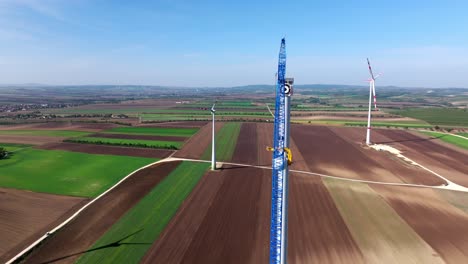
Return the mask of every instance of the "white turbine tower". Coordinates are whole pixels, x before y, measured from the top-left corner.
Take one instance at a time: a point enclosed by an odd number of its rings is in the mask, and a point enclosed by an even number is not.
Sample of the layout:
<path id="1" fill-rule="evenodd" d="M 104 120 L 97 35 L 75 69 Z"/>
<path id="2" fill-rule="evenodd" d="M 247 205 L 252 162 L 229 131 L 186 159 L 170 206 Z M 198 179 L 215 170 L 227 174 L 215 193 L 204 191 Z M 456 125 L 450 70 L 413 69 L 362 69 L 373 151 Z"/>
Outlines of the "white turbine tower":
<path id="1" fill-rule="evenodd" d="M 212 170 L 216 170 L 216 164 L 215 141 L 215 114 L 216 110 L 214 109 L 215 105 L 214 103 L 213 105 L 210 111 L 211 111 L 212 117 L 212 153 L 211 164 L 211 168 Z"/>
<path id="2" fill-rule="evenodd" d="M 371 78 L 369 81 L 369 101 L 368 118 L 367 129 L 366 140 L 366 144 L 369 145 L 371 144 L 370 140 L 371 122 L 371 116 L 372 96 L 373 96 L 375 110 L 377 110 L 378 112 L 376 101 L 375 82 L 375 80 L 381 75 L 374 76 L 368 57 L 367 60 L 370 76 L 371 74 Z"/>

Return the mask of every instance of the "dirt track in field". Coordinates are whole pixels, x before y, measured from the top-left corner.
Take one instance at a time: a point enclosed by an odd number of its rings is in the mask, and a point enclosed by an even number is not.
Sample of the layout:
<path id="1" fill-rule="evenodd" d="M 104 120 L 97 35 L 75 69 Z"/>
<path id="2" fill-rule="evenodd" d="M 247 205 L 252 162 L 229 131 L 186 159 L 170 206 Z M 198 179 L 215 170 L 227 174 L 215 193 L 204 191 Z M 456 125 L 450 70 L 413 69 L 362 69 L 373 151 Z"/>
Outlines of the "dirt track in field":
<path id="1" fill-rule="evenodd" d="M 4 263 L 25 248 L 31 243 L 43 235 L 69 216 L 89 200 L 77 197 L 64 196 L 47 194 L 12 189 L 0 188 L 0 262 Z"/>
<path id="2" fill-rule="evenodd" d="M 402 154 L 422 165 L 440 174 L 450 180 L 458 184 L 468 187 L 468 154 L 463 151 L 458 151 L 454 148 L 445 146 L 442 144 L 435 143 L 437 139 L 424 138 L 408 132 L 400 130 L 378 130 L 376 134 L 377 134 L 385 137 L 381 140 L 375 142 L 385 144 L 386 144 L 397 148 L 402 151 Z"/>
<path id="3" fill-rule="evenodd" d="M 211 136 L 212 124 L 208 123 L 200 129 L 197 133 L 187 140 L 182 148 L 176 152 L 174 156 L 177 157 L 183 158 L 200 159 L 207 147 L 211 146 Z M 215 131 L 218 132 L 225 123 L 219 122 L 215 122 Z"/>
<path id="4" fill-rule="evenodd" d="M 467 263 L 468 259 L 468 228 L 468 214 L 451 205 L 443 199 L 434 190 L 399 187 L 394 187 L 371 185 L 394 209 L 416 232 L 423 239 L 448 263 Z"/>
<path id="5" fill-rule="evenodd" d="M 82 212 L 79 216 L 47 240 L 26 259 L 25 263 L 42 263 L 46 262 L 61 263 L 73 263 L 82 254 L 88 249 L 115 223 L 131 208 L 143 198 L 147 193 L 170 173 L 181 162 L 169 162 L 155 165 L 137 172 Z"/>
<path id="6" fill-rule="evenodd" d="M 124 147 L 87 144 L 76 143 L 64 142 L 59 143 L 53 143 L 40 146 L 39 148 L 43 149 L 52 150 L 61 150 L 94 154 L 118 155 L 125 156 L 145 157 L 150 158 L 164 158 L 170 156 L 174 151 L 160 149 L 142 148 Z"/>
<path id="7" fill-rule="evenodd" d="M 111 138 L 116 139 L 126 139 L 147 140 L 153 140 L 172 141 L 183 141 L 187 139 L 186 137 L 170 136 L 161 136 L 141 135 L 120 134 L 102 133 L 96 133 L 88 136 L 91 137 Z"/>

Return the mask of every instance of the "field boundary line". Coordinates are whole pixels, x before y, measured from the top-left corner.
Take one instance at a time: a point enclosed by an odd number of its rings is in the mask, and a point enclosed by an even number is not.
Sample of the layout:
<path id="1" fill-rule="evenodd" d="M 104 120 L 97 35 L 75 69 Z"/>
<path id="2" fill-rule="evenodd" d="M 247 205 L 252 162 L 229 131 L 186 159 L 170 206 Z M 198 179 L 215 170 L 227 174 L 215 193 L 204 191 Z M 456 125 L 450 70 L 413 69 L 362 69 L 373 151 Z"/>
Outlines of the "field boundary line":
<path id="1" fill-rule="evenodd" d="M 468 192 L 468 188 L 459 185 L 451 181 L 431 170 L 419 164 L 416 165 L 439 177 L 447 182 L 447 184 L 443 185 L 434 186 L 430 185 L 414 184 L 408 183 L 400 183 L 384 182 L 349 178 L 318 173 L 291 169 L 290 172 L 306 174 L 317 176 L 325 178 L 330 178 L 347 181 L 357 182 L 370 184 L 387 185 L 391 186 L 414 187 L 425 188 L 438 189 L 442 189 L 455 191 Z M 271 167 L 267 166 L 252 165 L 246 164 L 226 162 L 216 162 L 223 164 L 237 166 L 250 167 L 262 169 L 267 169 L 271 170 Z M 201 162 L 209 163 L 212 161 L 204 160 L 193 159 L 179 158 L 171 158 L 167 161 L 175 161 L 180 160 L 184 161 Z"/>
<path id="2" fill-rule="evenodd" d="M 155 162 L 148 164 L 133 171 L 119 181 L 104 192 L 92 200 L 82 207 L 71 216 L 63 222 L 51 230 L 35 241 L 26 248 L 5 263 L 8 264 L 12 264 L 25 254 L 31 250 L 44 240 L 67 224 L 79 215 L 80 213 L 93 204 L 102 197 L 111 191 L 123 182 L 134 174 L 142 170 L 157 164 L 166 162 L 173 161 L 172 159 L 162 159 Z"/>

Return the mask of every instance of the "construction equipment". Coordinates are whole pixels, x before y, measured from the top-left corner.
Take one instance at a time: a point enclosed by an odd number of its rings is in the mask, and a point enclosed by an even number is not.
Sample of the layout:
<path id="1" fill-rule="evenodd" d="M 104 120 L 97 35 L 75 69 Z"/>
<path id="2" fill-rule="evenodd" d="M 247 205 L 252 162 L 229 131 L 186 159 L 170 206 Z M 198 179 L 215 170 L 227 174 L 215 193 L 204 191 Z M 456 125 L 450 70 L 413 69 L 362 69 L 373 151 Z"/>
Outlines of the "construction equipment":
<path id="1" fill-rule="evenodd" d="M 287 226 L 288 192 L 288 169 L 287 154 L 289 150 L 286 150 L 289 139 L 289 110 L 286 105 L 286 98 L 291 91 L 290 86 L 286 86 L 286 60 L 285 39 L 283 38 L 281 42 L 278 65 L 275 106 L 273 147 L 272 164 L 272 194 L 270 232 L 270 263 L 275 264 L 286 263 L 287 253 Z"/>
<path id="2" fill-rule="evenodd" d="M 286 147 L 282 149 L 286 152 L 288 165 L 291 165 L 292 163 L 292 151 L 290 150 L 291 149 Z M 274 151 L 274 148 L 267 146 L 266 149 L 268 151 Z"/>

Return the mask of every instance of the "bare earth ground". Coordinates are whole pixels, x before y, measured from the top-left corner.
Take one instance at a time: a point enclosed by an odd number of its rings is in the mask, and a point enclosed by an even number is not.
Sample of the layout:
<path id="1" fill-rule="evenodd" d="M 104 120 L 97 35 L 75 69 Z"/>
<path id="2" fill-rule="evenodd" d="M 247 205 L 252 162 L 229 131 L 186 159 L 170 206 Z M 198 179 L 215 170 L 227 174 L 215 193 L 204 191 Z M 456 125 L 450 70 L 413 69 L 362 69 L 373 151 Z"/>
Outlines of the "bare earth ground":
<path id="1" fill-rule="evenodd" d="M 212 125 L 213 124 L 209 123 L 200 128 L 200 129 L 197 133 L 187 140 L 182 148 L 176 152 L 174 156 L 177 157 L 183 158 L 200 159 L 204 152 L 211 144 L 211 135 Z M 215 132 L 219 131 L 224 124 L 225 123 L 219 122 L 215 122 Z"/>
<path id="2" fill-rule="evenodd" d="M 62 263 L 73 263 L 80 255 L 84 253 L 115 223 L 131 208 L 172 171 L 181 162 L 170 162 L 155 165 L 146 169 L 137 172 L 82 212 L 78 217 L 60 230 L 29 255 L 24 263 L 41 263 L 45 262 Z"/>
<path id="3" fill-rule="evenodd" d="M 22 136 L 18 135 L 0 135 L 0 142 L 5 143 L 14 143 L 21 144 L 36 145 L 40 145 L 50 143 L 59 142 L 63 141 L 66 137 L 60 137 L 38 136 L 34 136 L 26 135 Z"/>
<path id="4" fill-rule="evenodd" d="M 265 170 L 243 167 L 223 170 L 206 174 L 202 180 L 179 211 L 176 217 L 172 219 L 168 227 L 144 258 L 144 263 L 266 263 L 268 259 L 269 223 L 270 172 Z"/>
<path id="5" fill-rule="evenodd" d="M 223 170 L 206 174 L 162 235 L 147 254 L 144 263 L 268 263 L 271 183 L 271 171 L 245 167 L 223 166 Z M 290 191 L 289 250 L 288 257 L 291 263 L 356 263 L 363 262 L 362 255 L 320 178 L 292 174 Z M 251 145 L 255 146 L 256 140 L 260 141 L 266 130 L 254 132 L 258 124 L 244 123 L 241 129 L 233 160 L 239 162 L 245 161 L 258 162 L 259 152 L 251 152 Z M 268 128 L 267 124 L 260 124 L 260 128 Z M 265 150 L 265 158 L 272 155 Z M 298 163 L 303 167 L 306 163 Z M 301 158 L 300 152 L 296 155 Z"/>
<path id="6" fill-rule="evenodd" d="M 448 263 L 467 263 L 468 257 L 468 226 L 468 215 L 461 210 L 451 205 L 441 198 L 434 190 L 418 188 L 392 187 L 378 185 L 371 185 L 396 211 L 442 258 Z"/>
<path id="7" fill-rule="evenodd" d="M 102 133 L 96 133 L 88 136 L 93 137 L 109 138 L 120 139 L 126 139 L 147 140 L 153 140 L 172 141 L 183 141 L 187 139 L 185 137 L 171 136 L 161 136 L 141 135 L 120 134 Z"/>
<path id="8" fill-rule="evenodd" d="M 0 188 L 0 262 L 5 262 L 11 258 L 30 244 L 69 216 L 80 207 L 89 200 L 83 198 L 46 194 L 12 189 Z"/>
<path id="9" fill-rule="evenodd" d="M 385 153 L 362 148 L 360 144 L 356 142 L 349 141 L 349 136 L 353 134 L 354 128 L 333 128 L 317 126 L 293 125 L 291 128 L 291 134 L 292 138 L 296 143 L 308 166 L 311 171 L 330 175 L 343 177 L 396 183 L 401 182 L 434 185 L 439 185 L 445 182 L 431 174 L 421 170 L 417 170 L 396 159 L 391 160 L 389 155 Z M 290 168 L 294 169 L 294 165 Z"/>
<path id="10" fill-rule="evenodd" d="M 376 134 L 383 135 L 390 140 L 376 141 L 376 143 L 381 142 L 395 147 L 402 151 L 402 154 L 422 165 L 440 174 L 450 180 L 458 184 L 468 187 L 468 154 L 465 152 L 456 150 L 435 142 L 426 138 L 420 137 L 402 130 L 376 130 Z"/>
<path id="11" fill-rule="evenodd" d="M 394 182 L 400 182 L 435 186 L 444 184 L 445 181 L 427 172 L 396 157 L 392 154 L 385 152 L 381 152 L 365 147 L 365 138 L 366 128 L 361 128 L 329 127 L 330 130 L 359 150 L 364 155 L 366 159 L 375 161 L 380 167 L 379 169 L 375 168 L 372 170 L 379 175 L 386 175 L 399 179 Z M 371 138 L 374 142 L 387 141 L 389 140 L 375 132 L 381 130 L 372 130 Z"/>
<path id="12" fill-rule="evenodd" d="M 75 143 L 63 142 L 57 143 L 52 143 L 40 146 L 39 148 L 43 149 L 52 150 L 61 150 L 94 154 L 118 155 L 127 156 L 143 157 L 154 158 L 164 158 L 169 156 L 175 151 L 162 149 L 140 148 L 112 146 L 88 144 Z"/>

